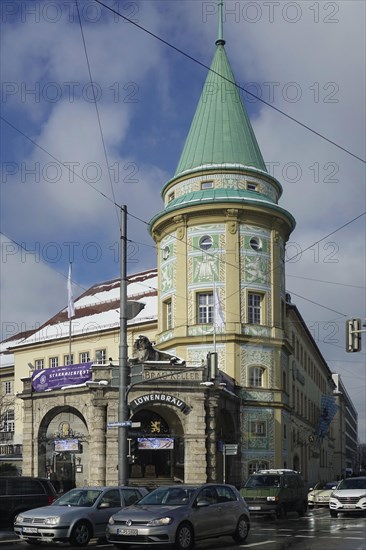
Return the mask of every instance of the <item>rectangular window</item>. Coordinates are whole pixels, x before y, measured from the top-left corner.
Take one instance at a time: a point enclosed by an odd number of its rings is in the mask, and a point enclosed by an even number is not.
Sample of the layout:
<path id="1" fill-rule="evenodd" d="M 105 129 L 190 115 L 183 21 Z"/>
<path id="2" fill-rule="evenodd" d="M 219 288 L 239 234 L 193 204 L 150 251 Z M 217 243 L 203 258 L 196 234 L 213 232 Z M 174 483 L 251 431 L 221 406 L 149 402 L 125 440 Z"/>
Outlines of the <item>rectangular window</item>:
<path id="1" fill-rule="evenodd" d="M 263 375 L 264 373 L 263 368 L 259 367 L 253 367 L 250 369 L 249 378 L 249 385 L 252 387 L 262 387 L 263 385 Z"/>
<path id="2" fill-rule="evenodd" d="M 163 302 L 163 330 L 169 330 L 171 329 L 173 324 L 172 315 L 172 300 L 170 299 Z"/>
<path id="3" fill-rule="evenodd" d="M 74 356 L 72 353 L 71 356 L 69 354 L 65 355 L 64 356 L 64 365 L 66 366 L 74 364 Z"/>
<path id="4" fill-rule="evenodd" d="M 255 191 L 257 188 L 257 184 L 253 183 L 247 183 L 247 190 L 250 190 Z"/>
<path id="5" fill-rule="evenodd" d="M 262 316 L 263 318 L 262 311 L 263 295 L 256 293 L 248 293 L 248 323 L 253 324 L 261 324 L 263 321 Z"/>
<path id="6" fill-rule="evenodd" d="M 206 182 L 201 182 L 201 188 L 202 190 L 207 189 L 213 188 L 213 181 L 204 181 Z"/>
<path id="7" fill-rule="evenodd" d="M 168 195 L 168 202 L 172 202 L 170 201 L 174 200 L 175 196 L 175 194 L 176 193 L 172 192 Z"/>
<path id="8" fill-rule="evenodd" d="M 51 368 L 58 367 L 59 363 L 58 357 L 50 357 L 49 362 L 49 367 Z"/>
<path id="9" fill-rule="evenodd" d="M 98 364 L 106 364 L 106 349 L 100 349 L 95 351 L 95 356 L 97 365 Z"/>
<path id="10" fill-rule="evenodd" d="M 89 362 L 90 360 L 89 352 L 84 352 L 79 354 L 79 362 L 82 363 Z"/>
<path id="11" fill-rule="evenodd" d="M 264 421 L 252 421 L 251 424 L 251 435 L 254 436 L 264 437 L 266 434 L 266 425 Z"/>
<path id="12" fill-rule="evenodd" d="M 7 395 L 11 394 L 11 381 L 6 381 L 5 384 L 5 394 Z"/>
<path id="13" fill-rule="evenodd" d="M 35 368 L 38 369 L 43 369 L 44 367 L 44 359 L 36 359 L 34 363 L 35 364 Z"/>
<path id="14" fill-rule="evenodd" d="M 200 324 L 206 324 L 213 323 L 214 317 L 213 292 L 208 292 L 204 293 L 197 293 L 197 322 Z"/>
<path id="15" fill-rule="evenodd" d="M 2 420 L 2 430 L 6 432 L 14 432 L 14 410 L 9 410 L 3 415 Z"/>

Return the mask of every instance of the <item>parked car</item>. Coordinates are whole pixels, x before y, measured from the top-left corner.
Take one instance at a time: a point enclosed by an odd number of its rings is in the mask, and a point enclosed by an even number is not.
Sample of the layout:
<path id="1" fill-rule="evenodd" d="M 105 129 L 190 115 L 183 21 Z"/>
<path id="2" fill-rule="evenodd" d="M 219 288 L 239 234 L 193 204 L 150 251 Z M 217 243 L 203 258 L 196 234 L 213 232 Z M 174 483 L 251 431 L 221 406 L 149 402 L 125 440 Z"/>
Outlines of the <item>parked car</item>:
<path id="1" fill-rule="evenodd" d="M 34 509 L 17 515 L 14 524 L 14 531 L 21 539 L 31 544 L 37 545 L 41 542 L 69 542 L 76 546 L 86 546 L 92 537 L 105 537 L 106 527 L 110 516 L 123 506 L 128 506 L 135 502 L 149 492 L 145 489 L 136 487 L 85 487 L 73 489 L 64 494 L 49 506 Z"/>
<path id="2" fill-rule="evenodd" d="M 160 547 L 174 544 L 177 550 L 190 550 L 194 545 L 196 541 L 221 536 L 232 536 L 236 542 L 241 543 L 245 541 L 248 535 L 250 527 L 250 517 L 246 503 L 241 497 L 236 488 L 230 485 L 219 484 L 183 485 L 163 486 L 159 487 L 144 497 L 134 505 L 128 508 L 123 508 L 109 519 L 107 530 L 107 540 L 112 543 L 118 548 L 128 548 L 134 545 L 148 545 Z"/>
<path id="3" fill-rule="evenodd" d="M 329 509 L 331 517 L 337 517 L 339 512 L 366 513 L 366 477 L 350 477 L 342 480 L 338 485 L 335 491 L 332 492 L 329 501 Z"/>
<path id="4" fill-rule="evenodd" d="M 330 481 L 328 482 L 318 482 L 314 487 L 309 489 L 308 496 L 308 507 L 310 508 L 316 506 L 329 506 L 329 500 L 330 496 L 333 491 L 338 485 L 339 481 Z"/>
<path id="5" fill-rule="evenodd" d="M 15 516 L 21 512 L 40 506 L 45 506 L 50 504 L 57 498 L 55 490 L 51 482 L 47 478 L 29 477 L 13 477 L 2 476 L 0 479 L 0 520 L 3 525 L 12 526 L 14 521 Z"/>
<path id="6" fill-rule="evenodd" d="M 287 469 L 269 469 L 267 470 L 260 470 L 249 477 L 240 493 L 247 503 L 250 512 L 262 515 L 274 515 L 279 518 L 284 516 L 290 511 L 296 511 L 299 516 L 304 516 L 307 510 L 307 491 L 301 474 L 295 471 Z"/>

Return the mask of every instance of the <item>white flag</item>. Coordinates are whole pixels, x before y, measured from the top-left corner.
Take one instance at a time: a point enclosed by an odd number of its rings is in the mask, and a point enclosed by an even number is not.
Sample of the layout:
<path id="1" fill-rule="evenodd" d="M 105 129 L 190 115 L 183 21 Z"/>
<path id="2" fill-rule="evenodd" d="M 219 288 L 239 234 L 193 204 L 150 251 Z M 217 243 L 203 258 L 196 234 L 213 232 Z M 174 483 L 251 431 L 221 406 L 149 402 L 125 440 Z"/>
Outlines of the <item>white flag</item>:
<path id="1" fill-rule="evenodd" d="M 73 297 L 72 289 L 71 270 L 71 262 L 69 265 L 68 279 L 67 283 L 68 297 L 68 318 L 70 319 L 75 316 L 75 311 Z"/>
<path id="2" fill-rule="evenodd" d="M 216 289 L 215 287 L 215 294 L 214 315 L 214 319 L 215 329 L 216 331 L 220 331 L 224 330 L 225 323 L 222 309 L 217 287 Z"/>

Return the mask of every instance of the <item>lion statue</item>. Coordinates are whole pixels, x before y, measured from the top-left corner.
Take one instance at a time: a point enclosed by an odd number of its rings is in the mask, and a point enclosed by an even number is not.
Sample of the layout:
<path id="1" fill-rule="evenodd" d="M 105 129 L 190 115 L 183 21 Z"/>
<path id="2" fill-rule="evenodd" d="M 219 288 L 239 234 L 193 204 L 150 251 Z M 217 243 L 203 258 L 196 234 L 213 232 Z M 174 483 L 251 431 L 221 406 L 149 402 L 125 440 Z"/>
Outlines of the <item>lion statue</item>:
<path id="1" fill-rule="evenodd" d="M 169 361 L 173 364 L 177 363 L 181 364 L 185 364 L 185 362 L 175 356 L 165 352 L 160 351 L 154 348 L 152 344 L 148 338 L 144 335 L 140 335 L 135 341 L 133 347 L 133 356 L 130 362 L 142 363 L 148 361 Z"/>

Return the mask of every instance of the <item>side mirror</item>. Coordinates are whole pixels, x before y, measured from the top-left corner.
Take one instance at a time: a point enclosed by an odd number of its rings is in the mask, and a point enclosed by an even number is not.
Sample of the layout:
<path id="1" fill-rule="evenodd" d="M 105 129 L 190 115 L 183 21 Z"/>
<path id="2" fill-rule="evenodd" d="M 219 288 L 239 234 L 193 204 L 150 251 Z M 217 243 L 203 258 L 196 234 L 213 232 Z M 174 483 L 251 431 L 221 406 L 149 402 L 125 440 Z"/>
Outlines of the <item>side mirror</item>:
<path id="1" fill-rule="evenodd" d="M 103 509 L 108 508 L 112 505 L 108 502 L 102 502 L 99 506 L 100 509 Z"/>

